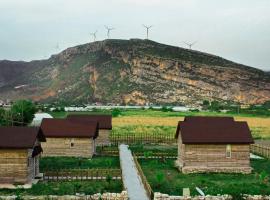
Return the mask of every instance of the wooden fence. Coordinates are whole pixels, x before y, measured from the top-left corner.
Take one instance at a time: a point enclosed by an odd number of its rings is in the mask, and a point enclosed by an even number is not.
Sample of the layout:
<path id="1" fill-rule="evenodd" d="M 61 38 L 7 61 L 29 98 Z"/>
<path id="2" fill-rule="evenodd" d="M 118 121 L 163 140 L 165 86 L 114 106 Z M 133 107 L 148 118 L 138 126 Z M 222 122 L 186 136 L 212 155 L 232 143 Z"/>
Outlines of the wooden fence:
<path id="1" fill-rule="evenodd" d="M 270 147 L 260 144 L 251 144 L 250 147 L 250 151 L 255 154 L 266 158 L 270 158 Z"/>
<path id="2" fill-rule="evenodd" d="M 136 152 L 137 159 L 138 158 L 143 158 L 147 159 L 150 158 L 148 159 L 159 158 L 177 158 L 177 153 L 171 152 L 152 152 L 149 154 L 144 153 L 146 152 Z"/>
<path id="3" fill-rule="evenodd" d="M 132 151 L 136 154 L 137 158 L 151 158 L 149 159 L 156 158 L 177 158 L 177 151 L 173 152 L 171 151 L 167 152 L 165 151 L 159 152 L 155 152 L 155 150 L 151 151 L 153 150 L 150 149 L 146 151 L 145 149 L 141 150 L 138 149 L 134 150 L 132 148 Z M 98 155 L 103 156 L 119 156 L 119 151 L 117 146 L 113 146 L 107 147 L 109 146 L 105 146 L 98 148 L 96 151 Z"/>
<path id="4" fill-rule="evenodd" d="M 96 153 L 100 156 L 119 156 L 119 151 L 117 150 L 112 150 L 105 149 L 101 150 L 98 150 Z"/>
<path id="5" fill-rule="evenodd" d="M 69 169 L 65 170 L 46 170 L 43 174 L 43 180 L 49 181 L 78 180 L 82 180 L 80 181 L 87 180 L 109 180 L 107 179 L 116 180 L 121 179 L 122 173 L 121 174 L 121 169 Z"/>
<path id="6" fill-rule="evenodd" d="M 141 178 L 145 189 L 146 189 L 148 197 L 150 198 L 148 199 L 153 199 L 154 197 L 154 193 L 143 172 L 135 154 L 133 154 L 133 158 L 135 162 L 136 166 L 136 167 L 138 170 L 139 174 Z"/>
<path id="7" fill-rule="evenodd" d="M 176 140 L 173 136 L 167 135 L 150 135 L 146 133 L 145 134 L 135 135 L 127 135 L 129 134 L 123 135 L 112 135 L 110 136 L 110 140 L 111 144 L 116 145 L 123 144 L 121 143 L 130 144 L 176 144 L 177 142 L 177 138 Z"/>

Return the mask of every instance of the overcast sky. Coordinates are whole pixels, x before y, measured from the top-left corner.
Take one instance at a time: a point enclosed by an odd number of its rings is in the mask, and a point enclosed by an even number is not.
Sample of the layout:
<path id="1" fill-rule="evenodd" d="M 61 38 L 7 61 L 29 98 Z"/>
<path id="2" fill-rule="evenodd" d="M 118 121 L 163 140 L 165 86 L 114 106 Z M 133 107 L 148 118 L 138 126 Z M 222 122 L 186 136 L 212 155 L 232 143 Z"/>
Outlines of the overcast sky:
<path id="1" fill-rule="evenodd" d="M 132 38 L 146 38 L 146 33 L 141 24 L 154 25 L 150 32 L 150 39 L 162 43 L 185 47 L 183 41 L 191 42 L 198 41 L 194 47 L 194 49 L 218 55 L 237 62 L 270 71 L 270 0 L 0 0 L 0 59 L 19 60 L 29 60 L 46 58 L 68 47 L 89 42 L 93 40 L 90 33 L 98 29 L 97 40 L 102 40 L 106 38 L 106 32 L 104 25 L 112 26 L 116 28 L 111 34 L 111 38 L 127 39 Z"/>

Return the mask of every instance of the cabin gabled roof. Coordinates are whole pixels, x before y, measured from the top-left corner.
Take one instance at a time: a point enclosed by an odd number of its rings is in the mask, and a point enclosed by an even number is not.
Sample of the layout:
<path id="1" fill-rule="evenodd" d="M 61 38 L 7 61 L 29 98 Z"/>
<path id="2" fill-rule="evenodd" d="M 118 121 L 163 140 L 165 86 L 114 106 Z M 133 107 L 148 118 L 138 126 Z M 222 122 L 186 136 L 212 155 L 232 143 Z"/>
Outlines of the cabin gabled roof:
<path id="1" fill-rule="evenodd" d="M 92 122 L 98 122 L 99 124 L 99 128 L 102 129 L 106 129 L 111 130 L 112 128 L 112 115 L 80 115 L 72 114 L 67 116 L 67 119 L 77 122 L 85 122 L 83 123 Z"/>
<path id="2" fill-rule="evenodd" d="M 72 137 L 73 138 L 94 138 L 94 139 L 98 136 L 99 126 L 98 122 L 92 122 L 94 121 L 87 123 L 77 122 L 66 119 L 51 119 L 47 118 L 42 120 L 41 127 L 40 127 L 42 132 L 47 138 L 54 137 L 64 138 L 68 138 Z"/>
<path id="3" fill-rule="evenodd" d="M 251 132 L 248 126 L 247 122 L 242 122 L 236 121 L 231 117 L 186 117 L 184 121 L 180 121 L 178 124 L 175 137 L 178 138 L 180 134 L 183 144 L 247 144 L 254 143 L 252 137 Z"/>
<path id="4" fill-rule="evenodd" d="M 46 141 L 45 136 L 39 130 L 39 128 L 33 127 L 16 127 L 12 126 L 14 127 L 0 127 L 0 149 L 24 149 L 33 148 L 37 139 L 39 139 L 39 141 Z"/>

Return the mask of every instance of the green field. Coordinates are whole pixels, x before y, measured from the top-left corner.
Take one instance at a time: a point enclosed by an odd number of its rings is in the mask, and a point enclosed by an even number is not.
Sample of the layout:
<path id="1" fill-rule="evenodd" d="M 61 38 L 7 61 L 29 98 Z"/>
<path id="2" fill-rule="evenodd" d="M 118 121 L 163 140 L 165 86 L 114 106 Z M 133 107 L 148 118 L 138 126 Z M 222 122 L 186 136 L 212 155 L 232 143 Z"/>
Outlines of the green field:
<path id="1" fill-rule="evenodd" d="M 174 117 L 195 116 L 218 116 L 247 117 L 256 117 L 269 118 L 269 116 L 262 115 L 256 114 L 241 113 L 241 111 L 239 114 L 235 113 L 231 113 L 213 112 L 208 111 L 192 112 L 180 112 L 166 111 L 147 109 L 128 109 L 124 110 L 120 110 L 120 114 L 119 115 L 120 117 L 131 116 L 135 116 L 156 117 Z M 113 110 L 102 110 L 94 109 L 93 111 L 89 111 L 83 112 L 82 111 L 76 112 L 67 112 L 63 111 L 55 112 L 47 112 L 50 114 L 55 118 L 64 118 L 69 114 L 111 114 Z"/>
<path id="2" fill-rule="evenodd" d="M 270 183 L 269 179 L 270 169 L 270 160 L 252 160 L 251 164 L 254 169 L 253 173 L 248 175 L 236 174 L 212 174 L 208 173 L 204 174 L 183 174 L 178 171 L 174 166 L 174 160 L 171 159 L 161 160 L 140 159 L 139 161 L 146 177 L 148 180 L 154 192 L 159 192 L 172 195 L 182 195 L 182 188 L 190 188 L 192 195 L 199 195 L 195 188 L 198 187 L 203 190 L 207 194 L 211 195 L 224 194 L 231 194 L 236 199 L 240 200 L 240 194 L 265 194 L 270 195 Z"/>
<path id="3" fill-rule="evenodd" d="M 170 111 L 166 112 L 158 110 L 150 110 L 152 109 L 144 110 L 121 110 L 118 117 L 113 117 L 113 125 L 112 136 L 124 136 L 128 134 L 133 135 L 137 137 L 147 134 L 148 136 L 155 135 L 167 135 L 171 137 L 174 137 L 178 121 L 183 120 L 185 116 L 230 116 L 234 117 L 238 121 L 247 121 L 248 124 L 252 132 L 254 139 L 270 139 L 270 117 L 262 116 L 257 116 L 253 114 L 229 114 L 217 112 L 172 112 Z M 51 115 L 56 118 L 65 118 L 69 114 L 108 114 L 112 112 L 108 110 L 95 110 L 92 112 L 50 112 Z"/>

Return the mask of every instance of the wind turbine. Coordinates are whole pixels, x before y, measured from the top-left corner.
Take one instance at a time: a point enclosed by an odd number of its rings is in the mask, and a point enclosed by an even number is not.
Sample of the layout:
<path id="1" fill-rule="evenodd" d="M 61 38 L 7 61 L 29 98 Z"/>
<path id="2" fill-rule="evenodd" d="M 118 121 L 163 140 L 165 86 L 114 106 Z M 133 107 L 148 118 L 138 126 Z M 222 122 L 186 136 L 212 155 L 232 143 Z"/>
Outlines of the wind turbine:
<path id="1" fill-rule="evenodd" d="M 106 30 L 107 28 L 107 36 L 109 40 L 110 37 L 110 31 L 114 30 L 116 28 L 105 26 L 104 26 Z"/>
<path id="2" fill-rule="evenodd" d="M 58 50 L 60 49 L 59 43 L 58 42 L 55 46 L 55 49 Z"/>
<path id="3" fill-rule="evenodd" d="M 95 43 L 96 38 L 96 34 L 98 31 L 97 30 L 94 32 L 89 34 L 92 36 L 93 36 L 93 40 Z"/>
<path id="4" fill-rule="evenodd" d="M 146 28 L 147 34 L 147 38 L 145 39 L 148 39 L 149 31 L 149 29 L 153 27 L 153 25 L 149 26 L 143 24 L 143 27 Z"/>
<path id="5" fill-rule="evenodd" d="M 191 49 L 193 45 L 197 43 L 197 41 L 196 41 L 192 43 L 184 42 L 188 47 L 189 45 L 189 49 Z"/>

